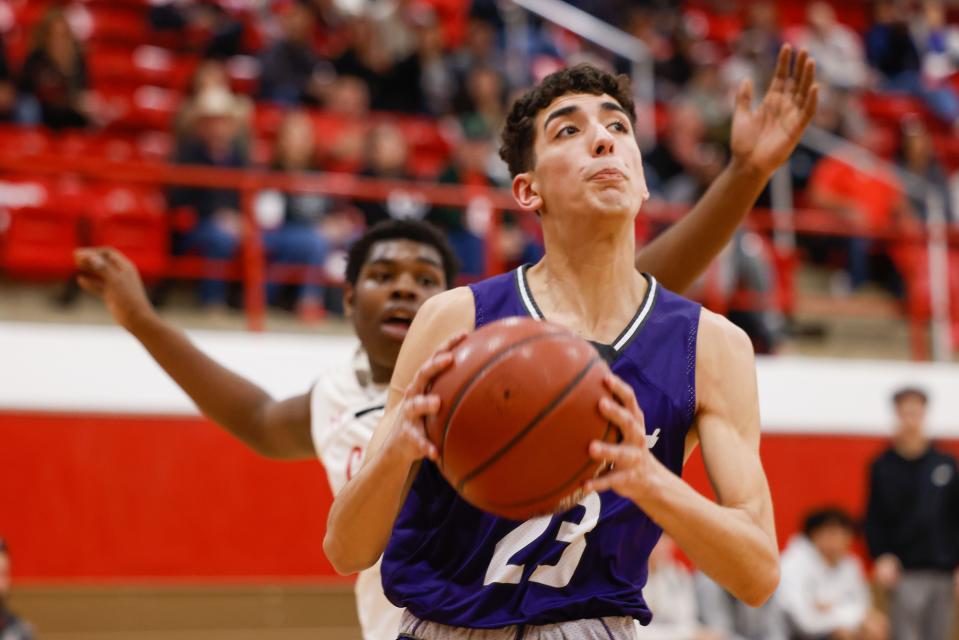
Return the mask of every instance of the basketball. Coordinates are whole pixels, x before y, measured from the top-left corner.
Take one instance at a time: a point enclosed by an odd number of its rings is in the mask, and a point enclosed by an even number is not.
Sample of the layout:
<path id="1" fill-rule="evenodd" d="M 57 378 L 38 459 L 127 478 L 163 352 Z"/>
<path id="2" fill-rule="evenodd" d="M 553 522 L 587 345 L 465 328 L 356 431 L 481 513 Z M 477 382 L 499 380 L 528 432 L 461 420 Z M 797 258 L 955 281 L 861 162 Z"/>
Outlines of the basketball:
<path id="1" fill-rule="evenodd" d="M 476 330 L 453 350 L 454 363 L 434 380 L 430 391 L 442 399 L 438 414 L 427 422 L 427 434 L 439 451 L 438 465 L 444 476 L 466 501 L 481 509 L 509 519 L 521 520 L 562 510 L 578 498 L 579 485 L 599 472 L 603 464 L 590 458 L 588 448 L 591 440 L 617 441 L 620 431 L 599 414 L 599 398 L 610 395 L 601 382 L 610 369 L 590 343 L 558 325 L 526 318 L 511 318 L 495 322 Z"/>

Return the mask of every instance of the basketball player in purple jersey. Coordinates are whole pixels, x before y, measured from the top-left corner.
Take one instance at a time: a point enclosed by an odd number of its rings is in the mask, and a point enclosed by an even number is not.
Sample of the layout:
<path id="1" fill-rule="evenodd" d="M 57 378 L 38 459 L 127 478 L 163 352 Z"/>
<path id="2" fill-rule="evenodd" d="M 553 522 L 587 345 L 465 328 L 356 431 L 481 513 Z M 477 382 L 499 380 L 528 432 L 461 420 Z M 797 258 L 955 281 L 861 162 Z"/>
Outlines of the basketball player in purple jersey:
<path id="1" fill-rule="evenodd" d="M 407 335 L 394 372 L 386 413 L 372 440 L 364 466 L 335 499 L 324 546 L 335 568 L 347 574 L 373 565 L 383 553 L 382 574 L 387 597 L 405 609 L 401 637 L 429 640 L 435 638 L 633 638 L 635 619 L 647 624 L 652 615 L 642 598 L 647 556 L 665 529 L 700 568 L 742 600 L 757 606 L 770 596 L 778 583 L 778 554 L 769 491 L 759 457 L 759 422 L 753 353 L 748 338 L 728 321 L 661 287 L 653 277 L 634 270 L 634 218 L 648 195 L 633 129 L 633 106 L 626 81 L 584 65 L 555 73 L 515 103 L 508 118 L 501 151 L 513 174 L 513 193 L 520 206 L 541 216 L 547 254 L 538 264 L 436 296 L 425 303 Z M 520 315 L 551 320 L 594 342 L 614 371 L 605 381 L 611 396 L 600 402 L 599 411 L 622 430 L 621 444 L 592 443 L 590 454 L 615 464 L 614 470 L 586 484 L 579 504 L 563 514 L 517 522 L 496 517 L 467 505 L 437 472 L 435 448 L 425 439 L 422 420 L 438 410 L 439 398 L 426 392 L 428 381 L 452 363 L 450 351 L 466 332 L 497 319 Z M 810 62 L 782 92 L 774 111 L 752 119 L 752 142 L 772 134 L 794 142 L 814 112 L 817 94 Z M 679 478 L 684 461 L 698 444 L 719 502 L 702 497 Z M 788 77 L 789 51 L 781 57 L 776 82 Z M 749 87 L 738 96 L 737 110 L 749 109 Z M 734 129 L 732 151 L 745 142 Z"/>

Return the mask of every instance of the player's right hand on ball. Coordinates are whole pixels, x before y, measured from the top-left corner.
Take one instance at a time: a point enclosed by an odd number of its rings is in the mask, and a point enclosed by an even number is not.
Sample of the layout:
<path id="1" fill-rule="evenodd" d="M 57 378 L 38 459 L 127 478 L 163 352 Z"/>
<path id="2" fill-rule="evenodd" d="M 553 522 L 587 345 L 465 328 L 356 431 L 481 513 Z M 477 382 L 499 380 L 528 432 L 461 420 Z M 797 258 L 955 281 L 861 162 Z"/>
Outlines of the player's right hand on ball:
<path id="1" fill-rule="evenodd" d="M 109 247 L 80 248 L 74 252 L 75 263 L 78 269 L 77 281 L 80 286 L 103 300 L 116 322 L 131 331 L 137 322 L 153 313 L 153 308 L 148 299 L 137 269 L 121 252 Z"/>
<path id="2" fill-rule="evenodd" d="M 403 461 L 411 464 L 424 458 L 434 461 L 438 459 L 438 451 L 435 445 L 427 438 L 425 424 L 427 418 L 438 413 L 441 401 L 439 396 L 428 391 L 433 379 L 453 364 L 452 350 L 465 338 L 466 334 L 461 332 L 446 340 L 419 368 L 407 388 L 396 415 L 396 421 L 385 446 Z"/>

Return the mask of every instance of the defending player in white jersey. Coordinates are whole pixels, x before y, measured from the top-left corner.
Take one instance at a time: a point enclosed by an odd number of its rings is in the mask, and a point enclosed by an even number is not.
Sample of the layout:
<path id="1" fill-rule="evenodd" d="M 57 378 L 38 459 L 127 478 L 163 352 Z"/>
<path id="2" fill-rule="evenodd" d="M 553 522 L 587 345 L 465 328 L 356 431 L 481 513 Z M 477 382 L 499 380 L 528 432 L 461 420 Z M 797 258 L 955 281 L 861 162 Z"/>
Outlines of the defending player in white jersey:
<path id="1" fill-rule="evenodd" d="M 75 254 L 81 286 L 103 299 L 117 323 L 129 331 L 210 419 L 265 457 L 294 460 L 319 456 L 335 495 L 361 464 L 366 447 L 382 414 L 388 385 L 408 324 L 425 300 L 455 284 L 456 262 L 444 237 L 426 223 L 390 221 L 371 228 L 350 250 L 344 294 L 348 314 L 360 341 L 352 362 L 335 363 L 319 376 L 308 393 L 277 401 L 256 385 L 224 367 L 195 347 L 183 333 L 159 317 L 149 302 L 135 267 L 121 253 L 109 248 L 84 248 Z M 790 72 L 790 52 L 784 47 L 775 79 L 760 106 L 752 110 L 748 85 L 740 92 L 733 128 L 732 160 L 697 204 L 683 219 L 642 249 L 637 258 L 637 269 L 654 274 L 664 286 L 679 292 L 690 286 L 727 242 L 753 204 L 769 178 L 793 150 L 808 120 L 794 122 L 787 92 L 813 64 L 801 53 Z M 356 586 L 357 604 L 364 640 L 394 640 L 400 612 L 385 599 L 376 566 L 360 574 Z"/>

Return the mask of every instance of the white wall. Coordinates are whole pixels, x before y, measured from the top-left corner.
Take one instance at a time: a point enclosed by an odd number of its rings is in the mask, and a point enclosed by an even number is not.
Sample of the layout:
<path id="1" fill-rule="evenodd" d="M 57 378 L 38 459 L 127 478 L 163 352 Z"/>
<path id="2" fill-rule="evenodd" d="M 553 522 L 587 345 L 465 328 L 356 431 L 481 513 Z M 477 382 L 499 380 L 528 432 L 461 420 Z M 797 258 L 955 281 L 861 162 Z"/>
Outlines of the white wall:
<path id="1" fill-rule="evenodd" d="M 0 410 L 150 414 L 178 415 L 196 413 L 192 404 L 130 335 L 115 327 L 0 323 Z M 934 435 L 959 437 L 959 366 L 860 360 L 840 360 L 781 357 L 758 359 L 760 401 L 765 432 L 887 434 L 892 421 L 889 397 L 897 387 L 907 384 L 921 385 L 931 393 L 930 430 Z M 349 367 L 355 341 L 349 338 L 329 336 L 196 331 L 189 333 L 199 346 L 222 363 L 257 382 L 277 398 L 306 392 L 320 370 L 334 366 Z"/>

